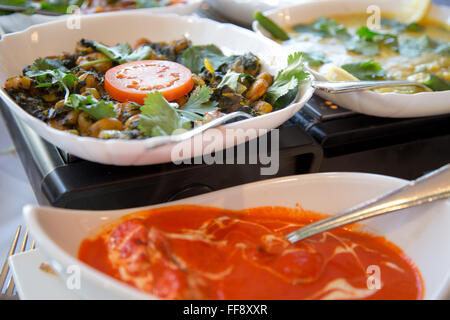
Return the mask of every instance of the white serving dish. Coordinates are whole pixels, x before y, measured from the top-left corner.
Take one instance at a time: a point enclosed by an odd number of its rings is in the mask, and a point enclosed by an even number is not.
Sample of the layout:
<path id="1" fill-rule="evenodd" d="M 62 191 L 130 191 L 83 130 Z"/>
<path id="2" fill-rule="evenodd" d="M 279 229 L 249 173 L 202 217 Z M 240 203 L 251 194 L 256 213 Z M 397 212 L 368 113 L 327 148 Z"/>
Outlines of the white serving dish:
<path id="1" fill-rule="evenodd" d="M 439 92 L 425 92 L 413 94 L 379 93 L 367 91 L 339 94 L 328 94 L 318 90 L 317 94 L 345 108 L 361 113 L 375 116 L 397 118 L 430 116 L 450 113 L 450 90 Z M 387 0 L 342 0 L 340 1 L 309 1 L 278 9 L 271 10 L 264 13 L 278 24 L 283 27 L 304 23 L 309 23 L 320 17 L 325 15 L 346 14 L 354 12 L 365 12 L 369 6 L 376 5 L 380 7 L 381 11 L 392 12 L 399 10 L 408 0 L 393 1 Z M 432 5 L 427 17 L 450 24 L 450 7 Z M 257 33 L 268 37 L 269 35 L 258 22 L 253 22 L 253 28 Z M 324 75 L 310 69 L 317 80 L 326 80 Z M 301 51 L 301 47 L 286 47 L 286 51 Z"/>
<path id="2" fill-rule="evenodd" d="M 83 38 L 95 40 L 111 45 L 125 41 L 133 44 L 143 36 L 157 42 L 178 39 L 184 36 L 197 45 L 209 44 L 213 43 L 222 49 L 226 55 L 251 52 L 260 57 L 265 69 L 275 75 L 287 62 L 287 56 L 274 41 L 258 37 L 251 31 L 228 24 L 221 24 L 208 19 L 170 15 L 155 15 L 134 11 L 84 16 L 81 19 L 81 29 L 67 30 L 65 21 L 52 22 L 31 27 L 24 31 L 5 35 L 0 41 L 0 82 L 2 86 L 7 78 L 21 74 L 23 67 L 32 63 L 37 58 L 73 51 L 77 41 Z M 175 144 L 152 148 L 161 138 L 157 137 L 139 141 L 103 140 L 87 137 L 81 137 L 54 129 L 38 119 L 28 114 L 13 101 L 2 87 L 0 96 L 11 111 L 46 140 L 71 154 L 90 161 L 112 165 L 147 165 L 171 162 L 171 151 Z M 227 125 L 226 128 L 256 129 L 272 129 L 279 126 L 290 118 L 310 99 L 314 90 L 307 84 L 302 87 L 299 96 L 295 102 L 283 109 L 261 116 Z M 193 156 L 202 155 L 202 149 L 197 147 Z M 190 145 L 191 141 L 184 142 Z"/>
<path id="3" fill-rule="evenodd" d="M 171 203 L 148 207 L 152 208 L 180 204 L 192 204 L 219 207 L 229 209 L 240 209 L 264 206 L 281 206 L 294 208 L 298 203 L 305 209 L 333 215 L 359 203 L 380 195 L 408 183 L 404 180 L 384 176 L 355 173 L 330 173 L 303 175 L 286 177 L 243 185 Z M 72 291 L 81 297 L 89 299 L 150 299 L 154 298 L 105 275 L 77 260 L 78 246 L 84 238 L 95 235 L 106 224 L 116 221 L 122 216 L 142 209 L 132 209 L 116 211 L 77 211 L 45 207 L 27 206 L 23 210 L 26 224 L 39 245 L 39 250 L 64 280 L 73 274 L 67 272 L 69 266 L 78 266 L 81 275 L 80 289 Z M 450 292 L 450 235 L 448 231 L 450 224 L 450 200 L 446 200 L 368 220 L 361 225 L 364 231 L 383 236 L 404 250 L 421 271 L 425 286 L 425 299 L 445 299 Z"/>
<path id="4" fill-rule="evenodd" d="M 39 14 L 28 15 L 19 13 L 9 15 L 0 17 L 0 27 L 4 28 L 6 32 L 16 32 L 27 28 L 35 24 L 44 23 L 61 19 L 66 19 L 71 16 L 66 15 L 58 16 L 51 16 Z M 190 15 L 198 9 L 203 0 L 187 0 L 187 4 L 180 4 L 163 7 L 150 8 L 134 9 L 144 13 L 157 14 L 167 14 L 172 13 L 182 15 Z M 107 13 L 99 13 L 102 14 L 109 14 Z"/>

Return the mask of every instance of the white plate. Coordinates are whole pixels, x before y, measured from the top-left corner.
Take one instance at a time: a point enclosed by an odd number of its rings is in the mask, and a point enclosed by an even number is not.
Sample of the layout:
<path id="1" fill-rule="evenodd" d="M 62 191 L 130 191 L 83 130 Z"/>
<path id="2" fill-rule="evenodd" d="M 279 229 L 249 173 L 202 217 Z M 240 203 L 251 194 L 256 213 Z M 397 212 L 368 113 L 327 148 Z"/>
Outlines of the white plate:
<path id="1" fill-rule="evenodd" d="M 65 21 L 52 22 L 31 27 L 22 32 L 5 35 L 0 42 L 0 82 L 2 87 L 8 77 L 21 74 L 23 67 L 32 63 L 37 58 L 73 51 L 77 41 L 84 38 L 100 41 L 111 45 L 124 41 L 132 43 L 143 37 L 156 41 L 165 41 L 177 39 L 184 36 L 197 45 L 214 44 L 220 47 L 227 55 L 251 52 L 259 57 L 265 69 L 275 75 L 287 62 L 287 56 L 275 42 L 261 37 L 256 37 L 253 32 L 228 24 L 221 24 L 208 19 L 203 19 L 173 15 L 152 15 L 135 11 L 83 16 L 80 29 L 67 30 Z M 137 141 L 107 140 L 76 136 L 50 127 L 42 121 L 30 115 L 17 105 L 2 88 L 0 92 L 0 96 L 14 113 L 47 141 L 74 155 L 84 159 L 104 164 L 119 165 L 146 165 L 171 162 L 171 151 L 175 144 L 149 149 L 161 139 L 160 137 Z M 301 89 L 298 100 L 285 108 L 265 115 L 227 125 L 227 128 L 256 129 L 274 129 L 292 117 L 310 99 L 314 90 L 307 84 Z M 202 154 L 202 148 L 196 148 L 195 157 Z M 241 130 L 242 135 L 245 136 L 245 130 Z M 190 140 L 185 144 L 190 145 Z"/>
<path id="2" fill-rule="evenodd" d="M 0 25 L 4 30 L 6 32 L 15 32 L 26 29 L 30 26 L 37 24 L 44 23 L 61 19 L 65 19 L 70 16 L 50 16 L 38 14 L 30 15 L 23 14 L 19 13 L 3 16 L 0 17 Z M 187 0 L 187 4 L 179 4 L 171 6 L 152 8 L 134 9 L 140 12 L 155 14 L 165 14 L 172 13 L 182 15 L 189 15 L 195 12 L 201 4 L 202 0 Z M 100 13 L 103 14 L 109 14 L 107 13 Z"/>
<path id="3" fill-rule="evenodd" d="M 430 116 L 450 113 L 450 90 L 439 92 L 425 92 L 413 94 L 379 93 L 368 91 L 340 94 L 328 94 L 317 90 L 317 94 L 343 107 L 357 112 L 375 116 L 397 118 Z M 272 10 L 264 13 L 281 26 L 286 27 L 302 23 L 308 23 L 324 15 L 330 15 L 357 12 L 365 12 L 370 5 L 376 5 L 386 12 L 393 12 L 399 10 L 408 0 L 393 1 L 389 0 L 343 0 L 339 1 L 315 1 L 302 3 L 279 9 Z M 430 18 L 450 24 L 450 7 L 433 5 L 428 15 Z M 268 37 L 267 32 L 255 21 L 252 28 L 258 33 Z M 317 80 L 326 80 L 324 76 L 315 71 L 311 70 Z M 284 47 L 289 51 L 301 51 L 301 48 Z"/>
<path id="4" fill-rule="evenodd" d="M 246 208 L 264 206 L 276 206 L 295 207 L 298 202 L 303 208 L 323 213 L 334 214 L 400 186 L 404 185 L 407 181 L 383 176 L 353 173 L 331 173 L 294 176 L 270 180 L 244 185 L 191 198 L 148 208 L 160 207 L 176 204 L 196 204 L 237 210 Z M 26 206 L 24 210 L 24 217 L 27 225 L 40 248 L 41 253 L 48 259 L 55 270 L 66 279 L 74 273 L 67 273 L 68 268 L 79 268 L 81 277 L 80 290 L 73 291 L 82 297 L 90 299 L 151 299 L 152 297 L 107 276 L 82 263 L 76 259 L 79 245 L 83 239 L 96 233 L 102 226 L 138 209 L 132 209 L 116 211 L 78 211 L 53 208 Z M 412 259 L 422 273 L 425 286 L 425 299 L 439 299 L 447 297 L 450 287 L 450 235 L 448 231 L 450 224 L 450 201 L 447 200 L 369 220 L 363 224 L 366 231 L 383 236 L 397 245 Z"/>
<path id="5" fill-rule="evenodd" d="M 66 287 L 66 284 L 58 275 L 50 274 L 41 270 L 40 266 L 47 263 L 45 258 L 40 253 L 38 249 L 37 249 L 14 255 L 9 258 L 9 263 L 14 280 L 15 288 L 20 299 L 25 300 L 77 300 L 81 298 Z"/>

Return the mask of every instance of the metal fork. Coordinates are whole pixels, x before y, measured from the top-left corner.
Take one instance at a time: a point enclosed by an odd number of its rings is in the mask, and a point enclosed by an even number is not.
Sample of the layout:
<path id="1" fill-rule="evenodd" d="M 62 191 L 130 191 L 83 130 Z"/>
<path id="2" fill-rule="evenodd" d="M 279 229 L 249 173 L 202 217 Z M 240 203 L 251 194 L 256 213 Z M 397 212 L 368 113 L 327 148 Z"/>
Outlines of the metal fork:
<path id="1" fill-rule="evenodd" d="M 25 231 L 19 251 L 16 251 L 17 245 L 19 241 L 22 229 L 22 226 L 19 225 L 16 232 L 9 251 L 5 261 L 2 268 L 0 275 L 0 298 L 13 299 L 18 299 L 17 295 L 15 291 L 15 286 L 13 278 L 10 274 L 10 270 L 8 261 L 10 256 L 14 255 L 16 253 L 20 253 L 26 251 L 28 239 L 29 238 L 27 228 Z M 35 242 L 32 240 L 31 249 L 35 249 Z M 3 291 L 4 288 L 6 288 L 4 292 Z"/>

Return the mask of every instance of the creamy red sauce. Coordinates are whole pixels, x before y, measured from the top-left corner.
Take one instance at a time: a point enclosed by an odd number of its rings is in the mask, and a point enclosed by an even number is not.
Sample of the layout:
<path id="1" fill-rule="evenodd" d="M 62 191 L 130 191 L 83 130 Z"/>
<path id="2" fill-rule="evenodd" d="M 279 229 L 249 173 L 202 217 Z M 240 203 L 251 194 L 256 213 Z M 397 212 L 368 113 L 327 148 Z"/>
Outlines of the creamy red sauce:
<path id="1" fill-rule="evenodd" d="M 283 237 L 289 232 L 322 218 L 319 214 L 298 209 L 264 207 L 238 211 L 196 206 L 175 206 L 139 212 L 123 218 L 120 222 L 108 226 L 97 236 L 83 241 L 79 250 L 79 260 L 115 278 L 125 282 L 141 290 L 164 299 L 423 299 L 424 288 L 420 272 L 402 250 L 382 237 L 377 237 L 347 228 L 343 228 L 312 237 L 292 245 Z M 369 288 L 368 281 L 376 286 L 377 282 L 373 282 L 371 265 L 379 269 L 380 289 Z"/>

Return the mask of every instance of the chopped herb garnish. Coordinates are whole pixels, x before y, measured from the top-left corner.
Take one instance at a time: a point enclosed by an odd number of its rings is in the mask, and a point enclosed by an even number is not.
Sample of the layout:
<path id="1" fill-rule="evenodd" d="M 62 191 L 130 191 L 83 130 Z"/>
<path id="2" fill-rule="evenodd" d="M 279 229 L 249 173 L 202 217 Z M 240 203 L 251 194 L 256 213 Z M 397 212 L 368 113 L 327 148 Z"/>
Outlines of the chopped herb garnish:
<path id="1" fill-rule="evenodd" d="M 113 118 L 117 116 L 114 107 L 114 103 L 106 102 L 103 100 L 96 100 L 93 96 L 89 95 L 85 96 L 77 94 L 73 94 L 69 96 L 69 100 L 66 105 L 75 109 L 76 110 L 80 110 L 84 111 L 89 114 L 97 120 L 108 118 Z"/>
<path id="2" fill-rule="evenodd" d="M 152 93 L 149 93 L 147 97 L 144 101 L 144 105 L 140 107 L 141 111 L 139 125 L 139 129 L 146 137 L 164 136 L 171 135 L 174 131 L 179 129 L 188 130 L 192 129 L 191 120 L 187 119 L 177 111 L 176 107 L 167 101 L 160 92 L 156 92 Z"/>
<path id="3" fill-rule="evenodd" d="M 318 67 L 326 63 L 330 62 L 330 60 L 326 57 L 324 53 L 320 52 L 302 52 L 303 58 L 304 61 L 311 67 Z"/>
<path id="4" fill-rule="evenodd" d="M 294 53 L 288 57 L 288 66 L 279 72 L 272 85 L 267 91 L 266 100 L 268 102 L 276 109 L 280 109 L 285 107 L 291 103 L 296 97 L 298 93 L 300 84 L 305 80 L 309 78 L 309 74 L 305 72 L 302 58 L 303 56 L 301 52 Z"/>
<path id="5" fill-rule="evenodd" d="M 345 64 L 340 67 L 345 70 L 360 80 L 382 80 L 386 78 L 386 71 L 381 67 L 379 63 L 371 59 L 360 62 L 354 63 Z"/>
<path id="6" fill-rule="evenodd" d="M 305 32 L 314 33 L 320 36 L 325 38 L 334 37 L 343 40 L 347 40 L 351 38 L 351 36 L 348 32 L 345 26 L 341 24 L 338 24 L 336 20 L 331 18 L 321 17 L 309 25 L 300 24 L 293 27 L 294 31 L 301 33 Z"/>
<path id="7" fill-rule="evenodd" d="M 217 46 L 213 45 L 208 45 L 204 46 L 193 46 L 184 51 L 182 55 L 180 63 L 187 67 L 194 73 L 201 73 L 205 66 L 204 65 L 205 60 L 209 61 L 214 70 L 218 70 L 222 66 L 227 63 L 231 61 L 232 57 L 225 56 L 222 52 Z"/>
<path id="8" fill-rule="evenodd" d="M 191 112 L 203 115 L 207 112 L 217 110 L 218 103 L 214 101 L 210 101 L 213 91 L 209 86 L 198 86 L 193 92 L 190 96 L 189 100 L 182 106 L 179 110 Z"/>
<path id="9" fill-rule="evenodd" d="M 25 75 L 35 80 L 37 84 L 35 87 L 38 88 L 52 87 L 59 91 L 65 91 L 65 100 L 67 100 L 70 94 L 70 90 L 74 88 L 74 86 L 78 79 L 74 74 L 69 73 L 69 71 L 63 64 L 60 60 L 54 59 L 37 59 L 30 68 L 30 70 L 25 73 Z"/>
<path id="10" fill-rule="evenodd" d="M 151 57 L 152 53 L 151 47 L 147 46 L 142 46 L 134 51 L 128 43 L 120 43 L 112 47 L 104 45 L 95 41 L 87 40 L 83 39 L 81 42 L 82 44 L 93 48 L 99 52 L 103 53 L 107 58 L 120 64 L 135 61 L 145 60 Z M 95 62 L 101 62 L 99 61 L 93 61 L 88 64 L 92 64 Z"/>
<path id="11" fill-rule="evenodd" d="M 408 24 L 404 24 L 395 20 L 389 19 L 381 19 L 381 25 L 389 28 L 396 32 L 401 32 L 405 31 L 414 32 L 419 32 L 424 30 L 424 27 L 422 27 L 417 23 L 416 22 Z"/>

